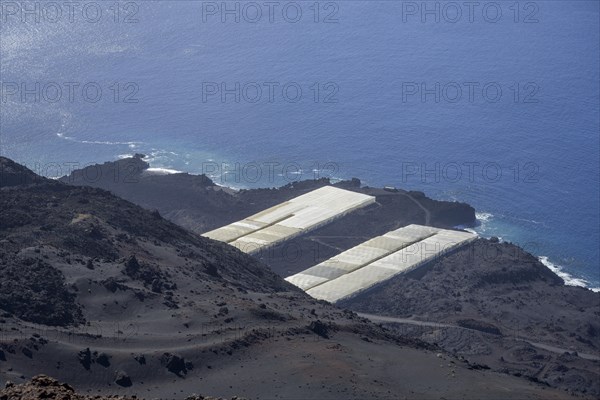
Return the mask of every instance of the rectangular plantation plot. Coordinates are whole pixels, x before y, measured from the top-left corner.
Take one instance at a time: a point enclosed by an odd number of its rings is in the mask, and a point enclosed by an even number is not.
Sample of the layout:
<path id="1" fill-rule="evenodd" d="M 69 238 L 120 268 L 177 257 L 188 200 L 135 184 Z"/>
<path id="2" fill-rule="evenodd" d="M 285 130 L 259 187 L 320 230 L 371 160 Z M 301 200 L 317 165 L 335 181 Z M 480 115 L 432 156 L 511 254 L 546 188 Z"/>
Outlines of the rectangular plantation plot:
<path id="1" fill-rule="evenodd" d="M 330 302 L 334 302 L 346 297 L 351 294 L 358 293 L 390 278 L 397 274 L 395 271 L 385 268 L 377 267 L 371 264 L 333 280 L 318 285 L 306 291 L 310 295 L 315 298 L 325 300 Z"/>
<path id="2" fill-rule="evenodd" d="M 295 274 L 294 277 L 293 282 L 290 281 L 291 283 L 305 291 L 312 287 L 313 287 L 328 281 L 328 278 L 320 277 L 312 275 L 304 274 Z"/>
<path id="3" fill-rule="evenodd" d="M 306 281 L 305 276 L 310 275 L 318 277 L 326 277 L 333 280 L 354 271 L 360 270 L 364 267 L 390 255 L 398 252 L 405 248 L 411 249 L 412 245 L 417 242 L 433 235 L 440 231 L 440 229 L 416 225 L 408 225 L 408 226 L 389 232 L 381 236 L 376 237 L 337 255 L 300 273 L 302 280 L 302 286 L 296 285 L 299 278 L 295 274 L 285 279 L 306 291 L 325 282 L 315 280 L 310 282 L 312 286 Z"/>
<path id="4" fill-rule="evenodd" d="M 423 246 L 423 242 L 419 242 L 374 262 L 370 266 L 387 269 L 398 272 L 406 272 L 419 266 L 424 259 Z"/>
<path id="5" fill-rule="evenodd" d="M 243 220 L 231 224 L 219 229 L 204 234 L 204 236 L 217 240 L 225 242 L 230 242 L 238 238 L 253 232 L 268 225 L 257 221 Z"/>
<path id="6" fill-rule="evenodd" d="M 385 237 L 390 237 L 395 238 L 409 242 L 414 242 L 437 233 L 441 230 L 433 227 L 412 224 L 402 228 L 389 232 L 383 235 Z"/>
<path id="7" fill-rule="evenodd" d="M 350 249 L 325 262 L 335 262 L 355 266 L 350 269 L 352 270 L 356 269 L 389 253 L 390 252 L 386 249 L 379 248 L 366 245 L 365 244 Z"/>
<path id="8" fill-rule="evenodd" d="M 453 231 L 449 230 L 444 230 L 422 241 L 421 251 L 424 257 L 435 256 L 440 256 L 448 252 L 473 240 L 477 236 L 468 232 Z"/>
<path id="9" fill-rule="evenodd" d="M 239 221 L 203 234 L 203 236 L 228 243 L 247 253 L 254 253 L 262 249 L 290 239 L 322 226 L 355 210 L 366 206 L 375 202 L 375 197 L 330 186 L 325 186 L 302 195 L 272 207 Z"/>
<path id="10" fill-rule="evenodd" d="M 252 216 L 247 218 L 246 220 L 255 221 L 266 224 L 274 224 L 291 216 L 300 209 L 304 208 L 304 204 L 285 202 L 258 213 Z"/>
<path id="11" fill-rule="evenodd" d="M 363 243 L 313 267 L 286 278 L 287 281 L 300 287 L 313 297 L 331 302 L 354 296 L 395 276 L 415 269 L 453 250 L 474 240 L 477 236 L 467 232 L 448 230 L 416 225 L 409 225 Z M 380 255 L 375 257 L 374 253 L 363 252 L 363 261 L 358 261 L 356 255 L 361 254 L 361 249 L 370 248 L 375 248 L 379 245 Z M 393 239 L 397 240 L 398 246 L 394 245 Z M 354 254 L 354 257 L 348 257 L 347 254 Z M 349 269 L 348 264 L 356 267 Z"/>

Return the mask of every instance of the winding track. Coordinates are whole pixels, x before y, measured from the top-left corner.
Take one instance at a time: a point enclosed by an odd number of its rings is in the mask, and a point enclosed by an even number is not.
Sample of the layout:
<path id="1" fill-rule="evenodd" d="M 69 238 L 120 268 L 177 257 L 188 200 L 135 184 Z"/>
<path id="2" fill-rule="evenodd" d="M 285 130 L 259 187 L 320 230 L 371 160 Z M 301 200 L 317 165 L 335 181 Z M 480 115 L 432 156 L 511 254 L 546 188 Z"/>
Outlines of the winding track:
<path id="1" fill-rule="evenodd" d="M 414 319 L 400 318 L 362 313 L 356 313 L 361 317 L 366 318 L 376 323 L 392 323 L 407 324 L 439 328 L 452 328 L 475 331 L 475 330 L 457 325 L 424 321 L 412 320 Z M 558 354 L 562 354 L 566 352 L 572 352 L 573 350 L 558 347 L 546 344 L 530 341 L 529 339 L 522 337 L 516 337 L 517 340 L 523 341 L 535 347 Z M 581 358 L 594 361 L 600 361 L 600 356 L 578 352 L 577 355 Z"/>
<path id="2" fill-rule="evenodd" d="M 425 215 L 425 221 L 424 225 L 429 226 L 431 225 L 431 212 L 418 201 L 409 194 L 405 194 L 409 199 L 413 201 L 416 205 L 424 211 Z"/>

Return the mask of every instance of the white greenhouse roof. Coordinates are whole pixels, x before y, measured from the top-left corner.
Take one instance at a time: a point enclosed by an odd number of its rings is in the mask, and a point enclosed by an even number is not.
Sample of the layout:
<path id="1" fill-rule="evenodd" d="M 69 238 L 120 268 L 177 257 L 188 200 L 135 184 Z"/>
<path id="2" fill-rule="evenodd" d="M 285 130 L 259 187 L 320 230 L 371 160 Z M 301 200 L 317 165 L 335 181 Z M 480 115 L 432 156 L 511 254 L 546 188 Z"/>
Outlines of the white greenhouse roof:
<path id="1" fill-rule="evenodd" d="M 228 243 L 247 253 L 254 253 L 262 248 L 271 246 L 324 225 L 352 211 L 375 202 L 375 197 L 330 186 L 325 186 L 265 210 L 242 220 L 203 234 L 203 236 Z"/>
<path id="2" fill-rule="evenodd" d="M 287 281 L 299 287 L 315 298 L 334 302 L 357 294 L 399 274 L 408 272 L 446 253 L 475 239 L 477 235 L 466 232 L 441 229 L 418 225 L 411 225 L 392 231 L 363 243 L 319 264 L 287 278 Z"/>

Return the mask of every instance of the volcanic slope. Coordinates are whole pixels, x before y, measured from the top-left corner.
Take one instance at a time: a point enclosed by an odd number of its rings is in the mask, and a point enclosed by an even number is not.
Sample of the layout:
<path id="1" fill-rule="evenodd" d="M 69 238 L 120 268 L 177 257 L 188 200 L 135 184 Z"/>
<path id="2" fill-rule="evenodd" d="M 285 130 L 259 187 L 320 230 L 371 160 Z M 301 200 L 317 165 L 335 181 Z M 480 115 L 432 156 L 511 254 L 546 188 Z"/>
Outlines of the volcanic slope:
<path id="1" fill-rule="evenodd" d="M 42 179 L 3 186 L 0 190 L 0 310 L 0 380 L 20 383 L 42 373 L 68 383 L 83 394 L 116 394 L 152 398 L 184 398 L 193 393 L 229 397 L 237 395 L 252 398 L 396 398 L 404 395 L 412 398 L 453 397 L 476 398 L 564 398 L 568 394 L 503 374 L 482 371 L 423 342 L 404 339 L 346 311 L 315 300 L 291 286 L 259 262 L 229 246 L 199 237 L 163 219 L 158 213 L 147 211 L 100 189 L 76 187 Z M 2 166 L 11 161 L 0 159 Z"/>
<path id="2" fill-rule="evenodd" d="M 338 305 L 364 314 L 401 334 L 435 343 L 448 351 L 493 370 L 520 376 L 566 390 L 594 396 L 600 396 L 600 294 L 581 287 L 569 286 L 535 257 L 515 245 L 491 240 L 479 239 L 446 257 L 440 258 L 424 268 L 396 277 L 377 288 L 351 299 L 340 301 Z"/>

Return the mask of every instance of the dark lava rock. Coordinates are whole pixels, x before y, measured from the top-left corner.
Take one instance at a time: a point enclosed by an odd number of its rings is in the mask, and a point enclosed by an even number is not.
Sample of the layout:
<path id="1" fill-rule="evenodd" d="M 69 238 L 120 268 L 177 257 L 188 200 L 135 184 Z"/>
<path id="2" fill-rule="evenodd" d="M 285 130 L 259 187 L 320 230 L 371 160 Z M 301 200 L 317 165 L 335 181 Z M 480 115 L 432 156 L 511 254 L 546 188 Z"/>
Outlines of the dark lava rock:
<path id="1" fill-rule="evenodd" d="M 168 280 L 166 275 L 156 266 L 139 262 L 135 255 L 132 255 L 125 263 L 124 273 L 131 278 L 141 281 L 145 286 L 150 288 L 152 292 L 158 293 L 162 293 L 164 289 L 171 289 L 176 287 L 176 285 Z"/>
<path id="2" fill-rule="evenodd" d="M 141 365 L 145 365 L 146 363 L 146 359 L 144 355 L 142 354 L 138 355 L 137 355 L 133 358 Z"/>
<path id="3" fill-rule="evenodd" d="M 44 261 L 32 259 L 25 259 L 6 254 L 4 258 L 9 262 L 0 264 L 0 308 L 13 314 L 23 320 L 46 325 L 65 326 L 84 322 L 80 306 L 76 302 L 76 296 L 66 284 L 63 273 Z M 3 220 L 4 213 L 0 211 L 0 220 Z M 1 229 L 5 229 L 3 223 Z"/>
<path id="4" fill-rule="evenodd" d="M 96 362 L 102 366 L 105 367 L 109 367 L 110 365 L 110 356 L 105 353 L 100 353 L 96 359 Z"/>
<path id="5" fill-rule="evenodd" d="M 102 285 L 108 290 L 113 293 L 114 293 L 118 290 L 124 290 L 129 289 L 124 285 L 118 282 L 114 277 L 111 277 L 101 282 Z"/>
<path id="6" fill-rule="evenodd" d="M 163 292 L 162 291 L 162 285 L 160 280 L 158 279 L 153 279 L 151 283 L 151 288 L 152 292 L 159 293 Z"/>
<path id="7" fill-rule="evenodd" d="M 183 357 L 174 354 L 168 353 L 164 353 L 161 359 L 161 364 L 165 366 L 167 370 L 181 377 L 183 374 L 187 374 L 187 370 L 186 363 Z"/>
<path id="8" fill-rule="evenodd" d="M 65 383 L 61 383 L 54 379 L 44 375 L 38 375 L 33 378 L 31 382 L 36 385 L 40 387 L 59 387 L 69 392 L 74 392 L 74 388 Z"/>
<path id="9" fill-rule="evenodd" d="M 485 364 L 471 363 L 468 367 L 469 370 L 489 370 L 490 368 L 489 366 Z"/>
<path id="10" fill-rule="evenodd" d="M 117 371 L 115 379 L 115 383 L 123 387 L 128 387 L 132 386 L 132 381 L 128 374 L 126 372 L 122 371 Z"/>
<path id="11" fill-rule="evenodd" d="M 210 263 L 205 266 L 205 270 L 208 275 L 215 277 L 220 277 L 217 266 L 215 264 L 211 263 Z"/>
<path id="12" fill-rule="evenodd" d="M 141 267 L 135 255 L 132 255 L 127 261 L 125 264 L 125 274 L 131 277 L 135 277 L 137 276 L 139 272 Z"/>
<path id="13" fill-rule="evenodd" d="M 79 361 L 86 370 L 90 370 L 92 360 L 90 348 L 86 348 L 86 349 L 79 352 L 78 355 L 78 359 Z"/>
<path id="14" fill-rule="evenodd" d="M 561 372 L 566 372 L 570 369 L 568 367 L 562 364 L 558 364 L 554 369 L 554 371 Z"/>
<path id="15" fill-rule="evenodd" d="M 32 352 L 29 348 L 25 347 L 20 351 L 27 357 L 31 359 L 33 357 L 33 353 Z"/>
<path id="16" fill-rule="evenodd" d="M 327 325 L 323 323 L 319 320 L 315 321 L 314 321 L 309 325 L 309 329 L 316 334 L 324 338 L 329 338 L 328 329 Z"/>

